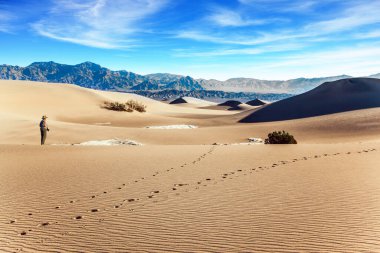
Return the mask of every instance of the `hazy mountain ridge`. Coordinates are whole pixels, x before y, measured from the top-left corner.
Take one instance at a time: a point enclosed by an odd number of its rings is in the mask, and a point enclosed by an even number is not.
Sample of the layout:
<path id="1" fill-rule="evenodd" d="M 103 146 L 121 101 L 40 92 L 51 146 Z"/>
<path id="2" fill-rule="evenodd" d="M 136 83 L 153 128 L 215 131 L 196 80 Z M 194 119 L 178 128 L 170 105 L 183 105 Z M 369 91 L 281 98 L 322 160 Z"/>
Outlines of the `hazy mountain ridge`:
<path id="1" fill-rule="evenodd" d="M 283 93 L 288 93 L 297 94 L 311 89 L 325 82 L 349 78 L 350 76 L 345 75 L 329 77 L 313 78 L 300 78 L 282 81 L 264 80 L 249 78 L 232 78 L 225 81 L 200 79 L 195 79 L 191 77 L 165 73 L 158 73 L 145 75 L 141 75 L 123 70 L 117 71 L 113 71 L 91 62 L 86 62 L 75 65 L 71 65 L 61 64 L 50 61 L 51 62 L 35 62 L 26 67 L 22 67 L 9 65 L 0 65 L 0 79 L 26 80 L 76 84 L 84 87 L 105 90 L 128 91 L 136 91 L 140 90 L 147 91 L 176 90 L 188 91 L 197 90 L 211 90 L 229 92 Z M 380 74 L 376 74 L 369 77 L 376 78 L 380 78 Z"/>
<path id="2" fill-rule="evenodd" d="M 380 79 L 380 73 L 379 73 L 377 74 L 376 74 L 369 76 L 371 78 L 375 78 Z"/>
<path id="3" fill-rule="evenodd" d="M 241 92 L 256 92 L 289 93 L 301 93 L 305 91 L 309 90 L 325 82 L 334 81 L 351 77 L 346 75 L 342 75 L 340 76 L 329 77 L 313 78 L 300 78 L 281 81 L 262 80 L 249 78 L 235 78 L 229 79 L 225 81 L 220 81 L 213 79 L 209 80 L 201 79 L 197 79 L 203 87 L 208 90 L 238 91 Z"/>
<path id="4" fill-rule="evenodd" d="M 190 91 L 178 90 L 172 90 L 150 91 L 138 90 L 133 93 L 147 97 L 158 100 L 172 100 L 179 97 L 190 97 L 208 100 L 209 101 L 220 102 L 231 99 L 235 99 L 244 102 L 256 99 L 259 99 L 267 101 L 275 101 L 291 97 L 294 94 L 280 93 L 265 93 L 243 92 L 230 92 L 210 90 L 194 90 Z"/>

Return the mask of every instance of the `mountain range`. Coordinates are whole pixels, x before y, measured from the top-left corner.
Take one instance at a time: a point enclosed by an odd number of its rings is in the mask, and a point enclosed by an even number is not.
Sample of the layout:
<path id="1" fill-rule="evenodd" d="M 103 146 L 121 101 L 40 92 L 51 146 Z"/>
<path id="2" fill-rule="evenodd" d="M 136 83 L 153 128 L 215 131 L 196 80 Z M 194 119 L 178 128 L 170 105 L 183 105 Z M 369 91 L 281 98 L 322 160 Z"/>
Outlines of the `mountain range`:
<path id="1" fill-rule="evenodd" d="M 66 83 L 75 84 L 84 87 L 103 90 L 126 91 L 151 91 L 174 90 L 184 91 L 205 90 L 210 90 L 230 92 L 280 93 L 288 93 L 297 94 L 311 89 L 325 82 L 349 78 L 350 76 L 345 75 L 329 77 L 315 78 L 300 78 L 282 81 L 276 81 L 262 80 L 250 78 L 233 78 L 225 81 L 200 79 L 195 79 L 189 76 L 184 76 L 165 73 L 142 75 L 123 70 L 117 71 L 110 70 L 92 62 L 86 62 L 75 65 L 71 65 L 61 64 L 50 61 L 51 62 L 35 62 L 26 67 L 22 67 L 9 65 L 0 65 L 0 79 L 23 80 L 28 80 L 46 82 Z M 380 73 L 369 77 L 376 78 L 380 78 Z"/>

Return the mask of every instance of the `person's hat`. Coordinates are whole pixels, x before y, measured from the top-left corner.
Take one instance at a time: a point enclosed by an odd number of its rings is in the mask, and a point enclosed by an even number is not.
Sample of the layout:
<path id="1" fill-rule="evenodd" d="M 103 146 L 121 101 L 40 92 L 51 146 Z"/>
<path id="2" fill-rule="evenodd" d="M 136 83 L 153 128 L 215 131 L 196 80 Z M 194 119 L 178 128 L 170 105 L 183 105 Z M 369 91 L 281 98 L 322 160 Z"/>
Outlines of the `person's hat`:
<path id="1" fill-rule="evenodd" d="M 48 118 L 45 114 L 44 116 L 43 114 L 42 119 L 44 119 Z"/>

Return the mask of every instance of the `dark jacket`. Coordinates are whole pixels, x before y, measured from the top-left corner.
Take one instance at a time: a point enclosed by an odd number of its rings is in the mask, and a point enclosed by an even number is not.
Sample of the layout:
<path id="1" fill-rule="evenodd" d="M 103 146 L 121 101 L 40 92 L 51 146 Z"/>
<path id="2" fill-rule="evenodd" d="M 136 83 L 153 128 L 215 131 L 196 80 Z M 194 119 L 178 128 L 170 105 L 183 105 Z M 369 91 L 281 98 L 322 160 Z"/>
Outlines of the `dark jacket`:
<path id="1" fill-rule="evenodd" d="M 42 128 L 47 128 L 47 126 L 46 121 L 42 120 L 41 120 L 39 125 L 41 129 Z"/>

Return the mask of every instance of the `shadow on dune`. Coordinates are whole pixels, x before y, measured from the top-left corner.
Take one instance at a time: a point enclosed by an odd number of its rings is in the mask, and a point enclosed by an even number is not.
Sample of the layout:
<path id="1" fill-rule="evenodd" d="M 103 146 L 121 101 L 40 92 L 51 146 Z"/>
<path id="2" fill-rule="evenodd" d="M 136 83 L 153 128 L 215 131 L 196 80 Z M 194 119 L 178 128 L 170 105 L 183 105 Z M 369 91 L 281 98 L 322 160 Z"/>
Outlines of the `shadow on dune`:
<path id="1" fill-rule="evenodd" d="M 240 101 L 234 100 L 230 100 L 226 101 L 222 103 L 218 104 L 218 106 L 223 106 L 236 107 L 242 104 Z"/>
<path id="2" fill-rule="evenodd" d="M 221 107 L 225 107 L 227 109 L 225 110 L 232 111 L 236 111 L 243 110 L 242 106 L 241 108 L 242 103 L 240 101 L 234 100 L 228 100 L 224 102 L 217 105 L 217 106 Z"/>
<path id="3" fill-rule="evenodd" d="M 263 107 L 253 112 L 239 121 L 245 123 L 279 121 L 304 118 L 356 110 L 380 107 L 380 80 L 369 78 L 351 78 L 332 82 L 327 82 L 308 92 L 286 99 L 277 102 Z"/>
<path id="4" fill-rule="evenodd" d="M 183 97 L 179 97 L 181 98 L 178 98 L 170 102 L 169 104 L 179 104 L 188 103 Z"/>
<path id="5" fill-rule="evenodd" d="M 226 110 L 230 111 L 239 111 L 243 110 L 243 108 L 239 106 L 233 106 L 235 107 L 231 107 Z"/>
<path id="6" fill-rule="evenodd" d="M 251 106 L 261 106 L 266 104 L 267 103 L 263 101 L 258 99 L 253 99 L 255 100 L 252 100 L 245 103 Z"/>

